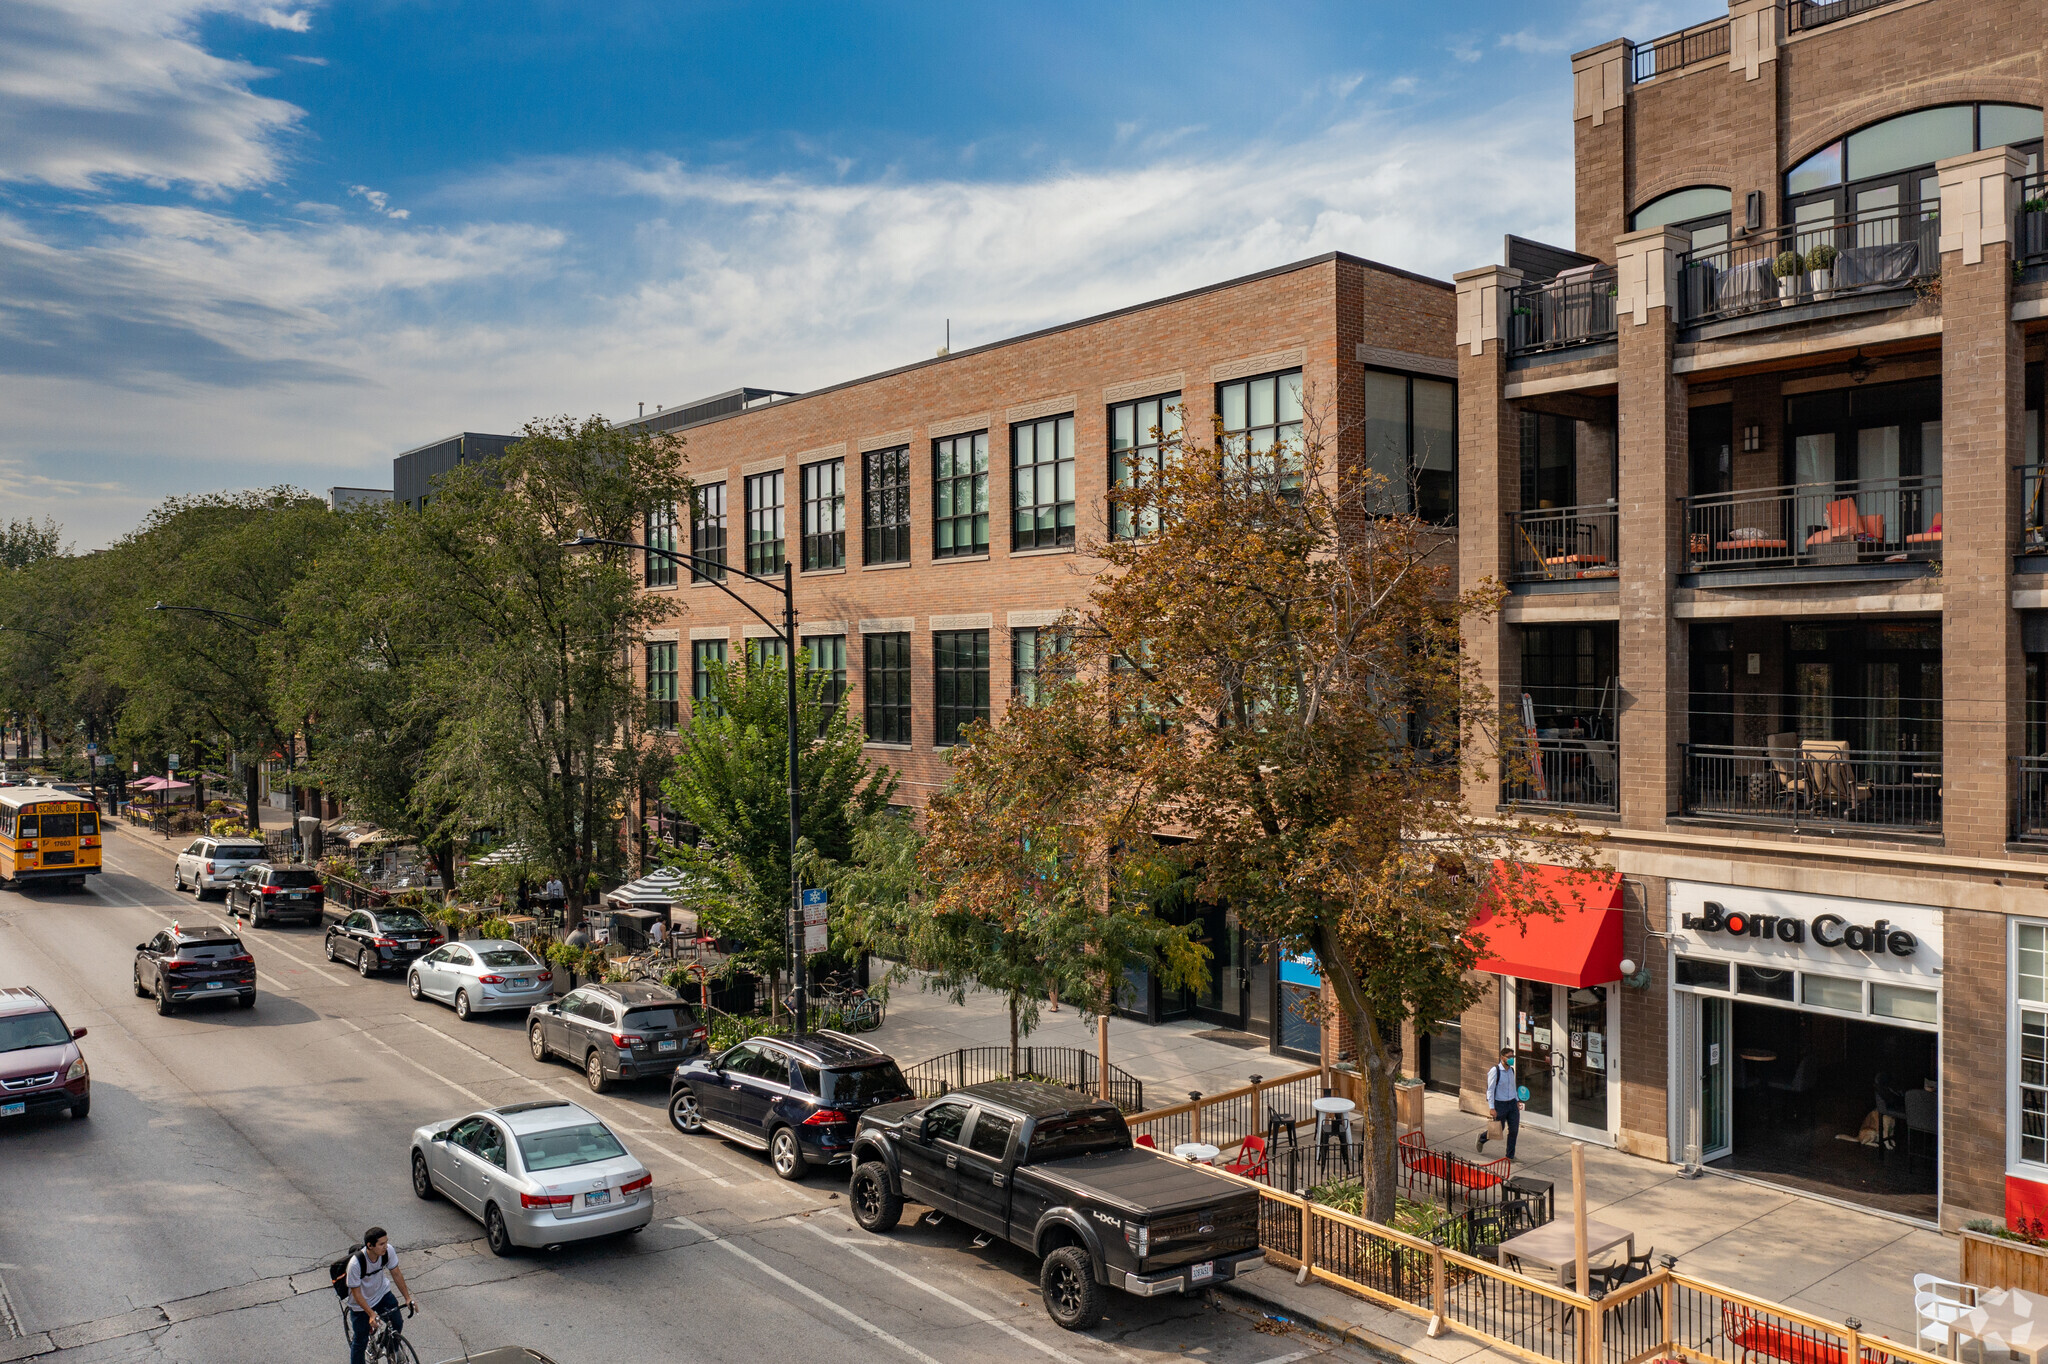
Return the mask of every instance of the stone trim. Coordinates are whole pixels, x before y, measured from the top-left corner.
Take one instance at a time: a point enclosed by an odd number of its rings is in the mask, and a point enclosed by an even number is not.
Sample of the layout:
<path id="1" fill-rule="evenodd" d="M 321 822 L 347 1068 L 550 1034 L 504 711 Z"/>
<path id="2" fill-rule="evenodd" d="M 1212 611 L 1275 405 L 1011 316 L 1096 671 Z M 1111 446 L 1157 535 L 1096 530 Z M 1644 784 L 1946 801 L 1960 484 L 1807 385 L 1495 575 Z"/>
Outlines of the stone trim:
<path id="1" fill-rule="evenodd" d="M 1381 368 L 1425 374 L 1455 380 L 1458 376 L 1458 366 L 1455 357 L 1436 357 L 1359 343 L 1356 348 L 1356 358 L 1360 363 Z"/>
<path id="2" fill-rule="evenodd" d="M 801 622 L 798 626 L 799 637 L 816 635 L 820 636 L 843 635 L 848 633 L 846 621 L 842 620 Z"/>
<path id="3" fill-rule="evenodd" d="M 743 477 L 767 472 L 784 470 L 787 463 L 786 457 L 751 462 L 741 465 L 741 473 Z"/>
<path id="4" fill-rule="evenodd" d="M 818 462 L 834 458 L 844 459 L 847 452 L 846 442 L 843 441 L 800 452 L 790 457 L 790 462 L 800 465 Z"/>
<path id="5" fill-rule="evenodd" d="M 1758 344 L 1677 355 L 1672 361 L 1672 372 L 1677 375 L 1729 368 L 1773 361 L 1836 353 L 1841 349 L 1941 334 L 1942 318 L 1938 315 L 1907 319 L 1827 336 Z"/>
<path id="6" fill-rule="evenodd" d="M 929 618 L 929 627 L 933 632 L 971 630 L 992 630 L 992 614 L 985 612 L 974 614 L 942 615 Z"/>
<path id="7" fill-rule="evenodd" d="M 1185 388 L 1185 371 L 1147 377 L 1108 387 L 1103 390 L 1103 400 L 1105 406 L 1151 397 L 1179 393 Z"/>
<path id="8" fill-rule="evenodd" d="M 730 626 L 700 626 L 690 628 L 689 637 L 692 642 L 715 640 L 729 642 Z"/>
<path id="9" fill-rule="evenodd" d="M 644 637 L 646 642 L 674 642 L 679 640 L 679 633 L 677 629 L 659 629 L 647 631 Z"/>
<path id="10" fill-rule="evenodd" d="M 1938 250 L 1944 255 L 1961 250 L 1965 266 L 1982 263 L 1984 246 L 2009 241 L 2016 177 L 2024 172 L 2024 164 L 2011 148 L 1999 147 L 1937 163 L 1941 205 Z"/>
<path id="11" fill-rule="evenodd" d="M 1617 40 L 1573 57 L 1573 121 L 1591 118 L 1594 126 L 1602 126 L 1608 113 L 1620 109 L 1624 105 L 1630 73 L 1628 69 L 1630 45 L 1626 40 Z"/>
<path id="12" fill-rule="evenodd" d="M 744 639 L 748 640 L 770 638 L 781 638 L 781 631 L 758 623 L 742 623 L 742 634 Z"/>
<path id="13" fill-rule="evenodd" d="M 1511 381 L 1503 386 L 1503 398 L 1514 399 L 1541 395 L 1552 392 L 1566 392 L 1590 389 L 1605 386 L 1618 385 L 1619 371 L 1618 367 L 1522 381 Z"/>
<path id="14" fill-rule="evenodd" d="M 1688 393 L 1688 407 L 1693 408 L 1729 404 L 1733 399 L 1733 388 L 1709 388 L 1707 389 L 1691 389 Z"/>
<path id="15" fill-rule="evenodd" d="M 1521 272 L 1502 266 L 1489 266 L 1456 274 L 1456 315 L 1455 346 L 1462 351 L 1468 346 L 1473 357 L 1484 355 L 1487 341 L 1503 344 L 1504 331 L 1503 322 L 1508 292 L 1522 281 Z"/>
<path id="16" fill-rule="evenodd" d="M 1795 604 L 1800 615 L 1841 615 L 1871 612 L 1900 613 L 1933 613 L 1942 611 L 1944 597 L 1938 592 L 1912 593 L 1878 593 L 1838 597 L 1802 596 L 1796 599 L 1779 596 L 1748 597 L 1719 600 L 1674 601 L 1670 613 L 1673 619 L 1720 619 L 1784 615 Z"/>
<path id="17" fill-rule="evenodd" d="M 1016 424 L 1050 416 L 1071 414 L 1076 411 L 1076 394 L 1068 394 L 1011 407 L 1005 410 L 1004 417 L 1007 424 Z"/>
<path id="18" fill-rule="evenodd" d="M 1762 64 L 1777 61 L 1783 0 L 1735 0 L 1730 6 L 1730 41 L 1729 72 L 1743 74 L 1748 82 L 1759 79 Z"/>
<path id="19" fill-rule="evenodd" d="M 926 424 L 926 436 L 933 440 L 955 435 L 983 430 L 990 426 L 990 413 L 984 412 L 977 414 L 945 420 Z"/>
<path id="20" fill-rule="evenodd" d="M 1008 611 L 1006 624 L 1011 628 L 1045 628 L 1055 625 L 1066 612 L 1059 610 Z"/>
<path id="21" fill-rule="evenodd" d="M 1504 604 L 1501 618 L 1505 623 L 1516 624 L 1558 622 L 1606 622 L 1619 621 L 1621 612 L 1617 594 L 1607 593 L 1608 600 L 1590 604 L 1575 602 L 1552 604 L 1539 597 L 1515 597 Z"/>
<path id="22" fill-rule="evenodd" d="M 909 427 L 900 430 L 877 435 L 859 437 L 858 446 L 862 454 L 910 445 L 915 437 L 915 431 Z"/>
<path id="23" fill-rule="evenodd" d="M 913 633 L 915 629 L 915 619 L 911 617 L 895 618 L 863 619 L 859 621 L 859 632 L 863 634 L 880 634 Z"/>
<path id="24" fill-rule="evenodd" d="M 1294 368 L 1305 364 L 1305 348 L 1297 346 L 1291 349 L 1250 356 L 1213 365 L 1211 371 L 1211 381 L 1219 383 L 1250 376 Z"/>
<path id="25" fill-rule="evenodd" d="M 1630 317 L 1636 326 L 1647 324 L 1649 311 L 1669 308 L 1675 296 L 1675 273 L 1677 256 L 1690 248 L 1690 234 L 1666 227 L 1657 227 L 1626 233 L 1616 239 L 1616 318 Z"/>

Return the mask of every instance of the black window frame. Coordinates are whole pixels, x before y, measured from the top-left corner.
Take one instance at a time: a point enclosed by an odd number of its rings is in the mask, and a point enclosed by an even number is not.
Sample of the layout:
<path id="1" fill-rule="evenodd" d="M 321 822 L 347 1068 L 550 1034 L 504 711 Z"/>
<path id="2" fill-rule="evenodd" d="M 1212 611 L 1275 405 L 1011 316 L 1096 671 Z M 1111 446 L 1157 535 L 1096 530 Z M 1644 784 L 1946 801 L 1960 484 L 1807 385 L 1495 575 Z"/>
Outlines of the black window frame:
<path id="1" fill-rule="evenodd" d="M 862 453 L 862 484 L 863 564 L 907 563 L 911 560 L 910 533 L 911 523 L 910 496 L 911 474 L 909 445 L 900 445 Z"/>
<path id="2" fill-rule="evenodd" d="M 657 550 L 678 551 L 678 513 L 674 504 L 648 507 L 644 515 L 643 544 L 651 551 Z M 646 552 L 643 556 L 643 585 L 650 588 L 675 587 L 678 583 L 677 561 L 658 553 Z"/>
<path id="3" fill-rule="evenodd" d="M 932 439 L 933 533 L 933 559 L 985 556 L 989 553 L 988 431 L 984 429 Z M 942 474 L 943 460 L 957 458 L 965 441 L 970 466 L 967 473 L 958 473 Z M 957 528 L 965 523 L 970 539 L 964 544 L 945 545 L 945 527 Z M 963 488 L 967 491 L 967 511 L 942 512 L 941 507 L 957 506 L 956 498 Z"/>
<path id="4" fill-rule="evenodd" d="M 1043 698 L 1043 685 L 1050 681 L 1071 679 L 1074 675 L 1071 632 L 1053 626 L 1011 627 L 1012 697 L 1020 705 L 1037 705 Z M 1063 664 L 1051 662 L 1063 658 Z M 1028 655 L 1030 663 L 1023 662 Z"/>
<path id="5" fill-rule="evenodd" d="M 842 634 L 805 635 L 803 641 L 811 670 L 827 675 L 828 679 L 822 695 L 830 713 L 835 712 L 846 694 L 846 636 Z M 820 646 L 830 646 L 836 658 L 820 658 Z"/>
<path id="6" fill-rule="evenodd" d="M 788 653 L 785 640 L 777 636 L 748 636 L 744 642 L 744 654 L 748 668 L 757 668 L 768 658 L 786 665 Z"/>
<path id="7" fill-rule="evenodd" d="M 935 725 L 934 745 L 942 748 L 959 743 L 961 730 L 975 721 L 988 721 L 990 713 L 990 680 L 989 629 L 934 631 L 932 666 Z"/>
<path id="8" fill-rule="evenodd" d="M 846 565 L 845 540 L 845 460 L 841 456 L 800 466 L 802 550 L 801 567 L 803 571 L 842 568 Z"/>
<path id="9" fill-rule="evenodd" d="M 756 576 L 766 576 L 781 572 L 786 562 L 785 470 L 775 469 L 745 476 L 746 522 L 745 571 Z M 765 500 L 765 495 L 772 491 L 773 502 Z"/>
<path id="10" fill-rule="evenodd" d="M 907 632 L 865 633 L 863 681 L 864 731 L 867 742 L 908 745 L 912 742 L 911 683 L 911 635 Z"/>
<path id="11" fill-rule="evenodd" d="M 1075 414 L 1070 412 L 1011 424 L 1012 552 L 1067 547 L 1075 543 L 1076 492 Z M 1051 500 L 1041 500 L 1041 474 L 1050 474 Z M 1033 453 L 1029 465 L 1023 463 L 1023 438 L 1028 432 Z M 1048 434 L 1053 444 L 1052 459 L 1045 459 L 1041 453 Z"/>
<path id="12" fill-rule="evenodd" d="M 1140 470 L 1131 467 L 1150 458 L 1154 468 L 1179 446 L 1182 437 L 1184 408 L 1182 394 L 1179 390 L 1107 405 L 1105 433 L 1108 450 L 1108 485 L 1110 489 L 1136 487 Z M 1113 503 L 1110 519 L 1110 539 L 1144 539 L 1156 533 L 1158 508 L 1147 508 L 1142 528 L 1130 508 Z M 1119 446 L 1118 421 L 1120 412 L 1129 411 L 1132 429 L 1129 446 Z M 1140 425 L 1145 408 L 1155 404 L 1159 420 L 1150 426 Z M 1168 414 L 1173 416 L 1172 430 L 1167 429 Z"/>
<path id="13" fill-rule="evenodd" d="M 1403 461 L 1405 478 L 1397 485 L 1407 506 L 1374 505 L 1370 510 L 1376 515 L 1415 515 L 1432 524 L 1448 526 L 1456 525 L 1458 466 L 1458 387 L 1456 379 L 1367 365 L 1364 372 L 1404 380 Z M 1444 476 L 1444 494 L 1439 505 L 1434 500 L 1429 508 L 1422 507 L 1416 467 L 1416 383 L 1438 384 L 1448 388 L 1450 400 L 1449 467 Z M 1368 399 L 1362 429 L 1369 436 L 1373 414 Z M 1368 470 L 1375 467 L 1374 452 L 1367 446 L 1364 461 Z"/>
<path id="14" fill-rule="evenodd" d="M 691 566 L 692 582 L 723 581 L 726 575 L 729 533 L 727 483 L 721 480 L 713 483 L 700 484 L 692 491 L 692 553 L 697 559 L 712 561 L 717 567 L 708 567 L 694 561 Z"/>
<path id="15" fill-rule="evenodd" d="M 650 724 L 657 729 L 671 732 L 680 724 L 679 642 L 670 641 L 648 641 L 645 646 L 645 670 Z"/>
<path id="16" fill-rule="evenodd" d="M 726 666 L 728 641 L 723 639 L 691 640 L 691 697 L 693 713 L 716 713 L 716 703 L 710 665 Z"/>
<path id="17" fill-rule="evenodd" d="M 1251 462 L 1260 452 L 1248 442 L 1258 432 L 1272 432 L 1272 442 L 1265 449 L 1277 449 L 1283 441 L 1292 440 L 1299 456 L 1305 413 L 1305 374 L 1302 366 L 1218 382 L 1214 386 L 1215 405 L 1227 471 L 1236 460 L 1239 468 L 1258 474 Z M 1275 384 L 1274 420 L 1270 423 L 1253 423 L 1251 419 L 1251 401 L 1253 386 L 1269 380 Z M 1245 390 L 1245 426 L 1234 428 L 1223 425 L 1228 406 L 1227 391 L 1242 386 Z M 1296 392 L 1301 413 L 1292 421 L 1279 420 L 1280 394 L 1285 391 L 1285 380 L 1291 377 L 1297 379 Z M 1302 475 L 1298 468 L 1293 476 L 1297 488 Z M 1287 479 L 1283 476 L 1281 487 L 1288 488 Z"/>

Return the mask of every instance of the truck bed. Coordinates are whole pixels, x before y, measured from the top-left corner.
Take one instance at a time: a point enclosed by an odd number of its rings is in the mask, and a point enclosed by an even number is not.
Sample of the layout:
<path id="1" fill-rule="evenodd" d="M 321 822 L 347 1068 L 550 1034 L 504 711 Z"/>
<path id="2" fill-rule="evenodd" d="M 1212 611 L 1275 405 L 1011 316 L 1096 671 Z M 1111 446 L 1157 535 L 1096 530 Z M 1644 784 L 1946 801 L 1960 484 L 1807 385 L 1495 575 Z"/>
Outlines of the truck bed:
<path id="1" fill-rule="evenodd" d="M 1134 1216 L 1152 1217 L 1242 1201 L 1256 1205 L 1257 1193 L 1190 1163 L 1141 1148 L 1084 1155 L 1021 1168 L 1020 1173 L 1037 1176 L 1054 1185 L 1069 1187 L 1106 1205 L 1120 1208 Z"/>

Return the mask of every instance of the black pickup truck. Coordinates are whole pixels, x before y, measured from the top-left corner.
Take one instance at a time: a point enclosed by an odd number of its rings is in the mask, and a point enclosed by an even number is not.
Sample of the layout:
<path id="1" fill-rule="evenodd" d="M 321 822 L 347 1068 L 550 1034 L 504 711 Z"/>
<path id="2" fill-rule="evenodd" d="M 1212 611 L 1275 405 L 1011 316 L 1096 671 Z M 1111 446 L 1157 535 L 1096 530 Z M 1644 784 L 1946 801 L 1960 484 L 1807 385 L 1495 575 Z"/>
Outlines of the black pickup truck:
<path id="1" fill-rule="evenodd" d="M 1121 1115 L 1113 1106 L 1052 1085 L 1004 1081 L 969 1086 L 932 1099 L 876 1106 L 861 1116 L 854 1142 L 850 1200 L 861 1227 L 880 1234 L 896 1226 L 905 1202 L 919 1203 L 1029 1251 L 1042 1262 L 1039 1277 L 1049 1315 L 1063 1329 L 1084 1330 L 1103 1314 L 1105 1286 L 1144 1296 L 1187 1291 L 1232 1278 L 1260 1264 L 1257 1192 L 1194 1165 L 1134 1145 Z"/>

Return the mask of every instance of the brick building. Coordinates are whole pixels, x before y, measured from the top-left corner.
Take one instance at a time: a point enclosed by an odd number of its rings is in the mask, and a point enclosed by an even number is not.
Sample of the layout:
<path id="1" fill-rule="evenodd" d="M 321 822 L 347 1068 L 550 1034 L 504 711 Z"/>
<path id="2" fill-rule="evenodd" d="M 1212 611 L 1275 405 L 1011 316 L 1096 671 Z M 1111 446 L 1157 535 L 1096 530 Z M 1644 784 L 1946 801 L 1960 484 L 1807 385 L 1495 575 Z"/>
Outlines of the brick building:
<path id="1" fill-rule="evenodd" d="M 1458 275 L 1461 576 L 1510 584 L 1506 609 L 1467 644 L 1504 706 L 1504 741 L 1529 757 L 1527 779 L 1475 788 L 1474 805 L 1566 810 L 1601 829 L 1615 875 L 1557 924 L 1500 949 L 1488 999 L 1419 1048 L 1432 1079 L 1477 1108 L 1486 1066 L 1503 1040 L 1516 1048 L 1529 1120 L 1666 1161 L 1687 1161 L 1951 1227 L 1971 1215 L 2048 1215 L 2048 528 L 2042 478 L 2042 359 L 2048 327 L 2048 220 L 2041 171 L 2044 59 L 2039 0 L 1729 0 L 1727 15 L 1645 44 L 1619 39 L 1573 57 L 1577 240 L 1570 249 L 1508 238 L 1503 263 Z"/>
<path id="2" fill-rule="evenodd" d="M 868 736 L 870 754 L 900 773 L 902 801 L 918 805 L 946 779 L 948 744 L 967 720 L 1000 715 L 1014 694 L 1029 691 L 1062 612 L 1081 603 L 1100 562 L 1090 551 L 1114 533 L 1107 493 L 1133 450 L 1180 422 L 1206 434 L 1216 413 L 1232 436 L 1272 441 L 1319 421 L 1341 469 L 1362 459 L 1370 426 L 1376 451 L 1405 450 L 1426 467 L 1414 484 L 1451 507 L 1456 418 L 1452 286 L 1346 255 L 1333 254 L 726 414 L 693 419 L 688 408 L 643 417 L 684 435 L 695 506 L 656 512 L 648 541 L 779 576 L 785 553 L 794 559 L 800 637 L 816 665 L 831 669 Z M 1154 981 L 1134 980 L 1131 1012 L 1150 1020 L 1193 1015 L 1269 1037 L 1276 1048 L 1314 1056 L 1315 1025 L 1284 1005 L 1319 984 L 1309 965 L 1273 962 L 1220 905 L 1200 910 L 1215 957 L 1212 986 L 1201 995 L 1166 995 Z M 673 617 L 644 644 L 648 690 L 678 715 L 708 685 L 707 665 L 771 645 L 770 631 L 702 576 L 647 557 L 645 590 L 673 597 Z M 774 620 L 780 597 L 728 574 L 726 581 Z"/>

